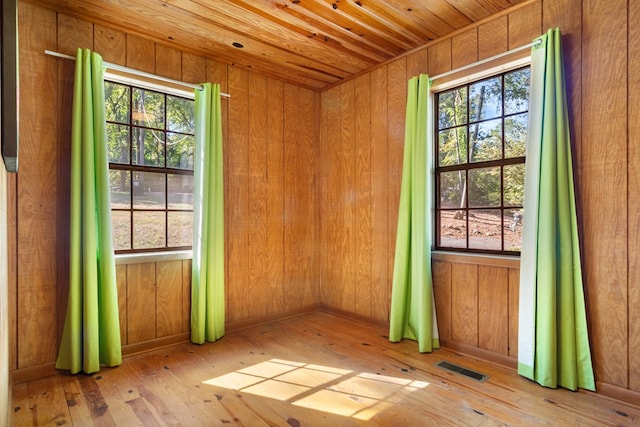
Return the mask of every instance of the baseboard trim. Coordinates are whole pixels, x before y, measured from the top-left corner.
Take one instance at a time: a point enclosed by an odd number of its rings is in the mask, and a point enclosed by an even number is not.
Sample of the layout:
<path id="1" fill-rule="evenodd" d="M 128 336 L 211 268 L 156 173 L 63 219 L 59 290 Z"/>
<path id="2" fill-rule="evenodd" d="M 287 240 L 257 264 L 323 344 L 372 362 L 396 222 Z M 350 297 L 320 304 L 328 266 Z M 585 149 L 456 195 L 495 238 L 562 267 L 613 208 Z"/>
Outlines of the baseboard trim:
<path id="1" fill-rule="evenodd" d="M 624 402 L 636 407 L 640 407 L 640 392 L 631 390 L 614 385 L 606 383 L 600 381 L 596 381 L 596 394 L 618 401 Z"/>
<path id="2" fill-rule="evenodd" d="M 511 357 L 498 354 L 491 351 L 447 340 L 440 339 L 441 348 L 442 347 L 454 352 L 477 358 L 503 366 L 508 368 L 517 369 L 517 359 Z"/>
<path id="3" fill-rule="evenodd" d="M 30 381 L 55 375 L 61 372 L 55 368 L 55 363 L 51 362 L 46 364 L 10 371 L 10 380 L 12 384 L 18 384 Z"/>
<path id="4" fill-rule="evenodd" d="M 255 317 L 239 321 L 229 322 L 225 326 L 225 333 L 236 332 L 248 328 L 276 322 L 309 314 L 320 310 L 322 305 L 316 304 L 305 307 L 287 311 L 271 315 Z"/>

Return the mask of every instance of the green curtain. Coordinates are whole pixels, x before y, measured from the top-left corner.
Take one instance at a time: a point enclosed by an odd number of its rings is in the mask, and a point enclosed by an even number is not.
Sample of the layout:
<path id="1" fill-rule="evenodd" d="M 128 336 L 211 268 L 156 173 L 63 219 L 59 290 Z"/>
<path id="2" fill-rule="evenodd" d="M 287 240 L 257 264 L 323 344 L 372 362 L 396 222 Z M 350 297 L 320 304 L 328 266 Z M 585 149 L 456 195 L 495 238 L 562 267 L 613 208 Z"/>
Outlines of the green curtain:
<path id="1" fill-rule="evenodd" d="M 207 341 L 214 341 L 224 336 L 225 320 L 224 262 L 224 209 L 223 164 L 220 89 L 219 84 L 204 83 L 202 90 L 197 90 L 195 95 L 196 127 L 194 182 L 194 229 L 192 275 L 191 342 L 201 344 Z"/>
<path id="2" fill-rule="evenodd" d="M 529 137 L 527 142 L 523 229 L 523 245 L 521 250 L 518 373 L 545 386 L 554 388 L 559 386 L 572 390 L 579 388 L 595 390 L 594 379 L 588 338 L 573 180 L 571 148 L 560 31 L 553 29 L 539 38 L 540 42 L 532 47 L 529 123 Z"/>
<path id="3" fill-rule="evenodd" d="M 433 291 L 431 268 L 431 227 L 429 202 L 432 194 L 432 174 L 428 159 L 431 152 L 428 141 L 429 130 L 428 109 L 430 83 L 427 74 L 409 79 L 407 97 L 405 139 L 402 180 L 398 220 L 390 318 L 389 340 L 396 343 L 404 338 L 418 340 L 419 352 L 430 352 L 439 346 Z"/>
<path id="4" fill-rule="evenodd" d="M 66 316 L 56 368 L 69 370 L 73 373 L 83 372 L 90 373 L 99 371 L 101 364 L 112 366 L 119 365 L 122 361 L 115 265 L 112 239 L 110 201 L 103 76 L 104 72 L 102 57 L 86 49 L 77 49 L 73 103 L 71 154 L 70 259 L 70 280 Z"/>

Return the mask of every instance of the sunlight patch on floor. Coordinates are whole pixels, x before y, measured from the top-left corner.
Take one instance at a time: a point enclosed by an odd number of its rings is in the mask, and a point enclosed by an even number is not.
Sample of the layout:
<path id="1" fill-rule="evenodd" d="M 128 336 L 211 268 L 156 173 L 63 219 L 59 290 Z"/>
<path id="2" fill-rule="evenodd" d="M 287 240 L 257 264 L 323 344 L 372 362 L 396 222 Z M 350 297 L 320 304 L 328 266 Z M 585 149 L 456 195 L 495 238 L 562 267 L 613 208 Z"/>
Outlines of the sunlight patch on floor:
<path id="1" fill-rule="evenodd" d="M 287 402 L 302 407 L 363 420 L 369 420 L 377 414 L 400 402 L 410 393 L 428 386 L 427 382 L 370 373 L 359 373 L 339 368 L 277 359 L 272 359 L 202 382 L 211 385 Z"/>

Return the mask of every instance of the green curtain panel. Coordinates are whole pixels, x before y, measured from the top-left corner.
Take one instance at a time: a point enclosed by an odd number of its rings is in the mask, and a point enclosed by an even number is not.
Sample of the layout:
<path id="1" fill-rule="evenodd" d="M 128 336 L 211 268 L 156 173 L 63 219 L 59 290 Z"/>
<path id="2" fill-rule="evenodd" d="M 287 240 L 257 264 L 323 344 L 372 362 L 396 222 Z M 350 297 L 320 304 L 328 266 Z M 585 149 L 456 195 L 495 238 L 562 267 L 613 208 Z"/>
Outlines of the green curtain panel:
<path id="1" fill-rule="evenodd" d="M 115 264 L 112 240 L 111 220 L 103 77 L 104 73 L 102 57 L 86 49 L 77 49 L 72 118 L 70 216 L 70 280 L 66 316 L 56 368 L 69 370 L 73 373 L 83 372 L 90 373 L 99 371 L 101 365 L 116 366 L 122 362 Z"/>
<path id="2" fill-rule="evenodd" d="M 220 88 L 219 84 L 204 83 L 202 90 L 197 90 L 195 96 L 196 122 L 196 136 L 194 182 L 194 228 L 192 278 L 191 341 L 200 344 L 206 341 L 214 341 L 224 336 L 225 320 L 224 268 L 224 205 L 222 131 Z"/>
<path id="3" fill-rule="evenodd" d="M 432 174 L 428 159 L 431 152 L 428 141 L 429 130 L 428 111 L 430 84 L 428 76 L 424 74 L 410 79 L 408 85 L 404 155 L 394 268 L 391 307 L 389 340 L 396 343 L 404 338 L 418 340 L 419 352 L 430 352 L 439 346 L 431 270 L 431 212 L 429 206 L 432 188 Z"/>
<path id="4" fill-rule="evenodd" d="M 562 387 L 572 390 L 579 388 L 595 390 L 595 386 L 588 338 L 573 180 L 572 159 L 560 31 L 551 28 L 532 49 L 529 124 L 529 137 L 527 142 L 523 228 L 523 244 L 521 254 L 520 287 L 518 373 L 547 387 Z"/>

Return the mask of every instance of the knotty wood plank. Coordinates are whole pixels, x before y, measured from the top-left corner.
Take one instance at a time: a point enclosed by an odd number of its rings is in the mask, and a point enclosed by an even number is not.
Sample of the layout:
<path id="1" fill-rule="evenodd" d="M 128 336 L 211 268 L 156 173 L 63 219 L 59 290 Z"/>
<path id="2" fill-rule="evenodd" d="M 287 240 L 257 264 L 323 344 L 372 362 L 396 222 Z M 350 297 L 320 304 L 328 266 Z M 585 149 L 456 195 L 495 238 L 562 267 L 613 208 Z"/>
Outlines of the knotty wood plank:
<path id="1" fill-rule="evenodd" d="M 150 73 L 155 73 L 155 45 L 153 41 L 130 34 L 126 34 L 126 66 L 132 68 Z"/>
<path id="2" fill-rule="evenodd" d="M 371 314 L 373 319 L 384 322 L 388 321 L 390 301 L 389 258 L 389 237 L 391 225 L 389 224 L 388 169 L 387 148 L 388 134 L 388 66 L 383 66 L 371 71 L 370 99 L 371 103 L 371 227 Z"/>
<path id="3" fill-rule="evenodd" d="M 520 270 L 516 268 L 509 268 L 508 277 L 509 284 L 508 297 L 508 333 L 509 337 L 508 341 L 509 349 L 508 355 L 517 359 L 518 351 L 518 324 L 519 316 L 518 318 L 519 308 L 519 284 Z"/>
<path id="4" fill-rule="evenodd" d="M 475 27 L 452 37 L 452 46 L 451 44 L 452 53 L 451 64 L 453 69 L 455 69 L 478 61 L 478 29 Z"/>
<path id="5" fill-rule="evenodd" d="M 503 355 L 508 355 L 509 339 L 509 272 L 507 268 L 501 267 L 484 266 L 480 265 L 478 269 L 478 347 Z"/>
<path id="6" fill-rule="evenodd" d="M 451 340 L 452 336 L 452 285 L 451 280 L 452 274 L 450 262 L 438 261 L 433 260 L 432 263 L 432 275 L 434 291 L 434 296 L 437 318 L 439 335 L 441 339 L 447 340 Z"/>
<path id="7" fill-rule="evenodd" d="M 249 209 L 246 213 L 250 227 L 250 237 L 248 241 L 248 256 L 249 268 L 248 275 L 250 290 L 251 300 L 244 303 L 249 306 L 249 316 L 265 316 L 269 311 L 269 303 L 273 297 L 269 292 L 269 287 L 266 280 L 267 260 L 266 248 L 267 236 L 267 142 L 267 94 L 266 78 L 255 73 L 249 73 L 248 87 L 249 91 L 248 128 L 249 136 L 248 143 Z"/>
<path id="8" fill-rule="evenodd" d="M 354 243 L 354 177 L 354 138 L 355 126 L 354 119 L 356 106 L 355 102 L 354 81 L 350 80 L 340 86 L 341 93 L 340 100 L 341 104 L 340 115 L 340 142 L 338 162 L 340 170 L 340 179 L 339 183 L 341 198 L 339 217 L 340 236 L 338 240 L 340 260 L 336 267 L 341 268 L 340 289 L 340 304 L 338 308 L 351 312 L 355 312 L 355 270 L 354 272 L 356 250 Z"/>
<path id="9" fill-rule="evenodd" d="M 63 376 L 57 376 L 47 377 L 27 383 L 27 388 L 30 398 L 29 407 L 32 412 L 32 421 L 34 425 L 44 425 L 48 423 L 58 425 L 70 424 L 71 416 L 62 385 L 63 381 Z"/>
<path id="10" fill-rule="evenodd" d="M 166 77 L 177 80 L 181 80 L 182 68 L 182 59 L 180 51 L 171 47 L 161 44 L 155 44 L 155 72 L 157 75 Z"/>
<path id="11" fill-rule="evenodd" d="M 425 419 L 444 425 L 635 425 L 640 417 L 640 409 L 636 406 L 600 397 L 596 394 L 547 389 L 517 375 L 515 370 L 445 350 L 439 350 L 430 354 L 418 354 L 415 341 L 388 342 L 385 328 L 328 313 L 316 313 L 230 333 L 223 340 L 200 346 L 185 344 L 126 359 L 119 368 L 105 370 L 98 375 L 87 377 L 87 390 L 91 393 L 81 405 L 90 405 L 90 399 L 97 397 L 95 386 L 109 408 L 106 413 L 119 425 L 146 415 L 153 422 L 166 424 L 173 419 L 191 425 L 231 424 L 235 422 L 247 425 L 289 425 L 295 421 L 303 425 L 385 425 L 422 425 Z M 273 394 L 256 394 L 238 382 L 225 385 L 221 379 L 228 375 L 239 376 L 248 369 L 260 380 L 258 366 L 265 363 L 299 364 L 295 378 L 303 379 L 307 392 L 285 400 L 277 400 Z M 29 384 L 17 386 L 12 406 L 22 407 L 15 414 L 21 425 L 33 425 L 34 416 L 42 416 L 42 408 L 28 402 L 38 403 L 42 392 L 65 397 L 60 390 Z M 434 366 L 442 359 L 489 375 L 489 379 L 481 384 Z M 338 409 L 345 398 L 356 403 L 368 399 L 375 399 L 366 411 L 339 416 Z M 328 393 L 335 393 L 323 410 L 309 409 L 297 403 L 306 396 L 315 396 L 318 402 Z M 330 382 L 311 383 L 303 372 L 312 368 L 334 373 Z M 59 376 L 58 389 L 79 377 Z M 72 410 L 65 423 L 78 426 Z M 270 379 L 272 385 L 295 377 L 285 375 L 282 379 Z M 54 407 L 48 418 L 53 419 L 56 413 Z M 31 386 L 32 394 L 27 393 L 27 386 Z M 100 417 L 93 420 L 99 425 Z"/>
<path id="12" fill-rule="evenodd" d="M 156 301 L 156 274 L 155 263 L 143 263 L 139 264 L 132 264 L 127 266 L 127 330 L 128 344 L 131 344 L 152 339 L 156 337 L 157 312 Z"/>
<path id="13" fill-rule="evenodd" d="M 623 1 L 600 2 L 589 0 L 583 2 L 582 87 L 582 169 L 581 178 L 585 277 L 588 279 L 586 293 L 590 316 L 590 334 L 593 341 L 592 353 L 596 378 L 600 381 L 626 388 L 628 384 L 628 323 L 629 319 L 628 278 L 628 196 L 625 190 L 628 186 L 627 173 L 627 104 L 614 101 L 627 97 L 627 4 Z M 608 83 L 606 93 L 600 89 L 604 78 Z M 605 138 L 612 142 L 604 146 L 598 142 Z"/>
<path id="14" fill-rule="evenodd" d="M 57 180 L 57 112 L 51 106 L 57 104 L 58 88 L 56 77 L 57 59 L 42 54 L 45 49 L 56 50 L 56 16 L 53 12 L 26 4 L 19 4 L 20 75 L 20 178 L 17 182 L 17 240 L 20 244 L 17 259 L 17 365 L 19 369 L 48 363 L 55 359 L 57 353 L 58 339 L 57 329 L 58 317 L 56 252 L 58 240 L 66 237 L 57 235 L 56 202 L 58 195 Z M 38 94 L 38 103 L 30 102 L 30 94 Z"/>
<path id="15" fill-rule="evenodd" d="M 355 303 L 354 312 L 367 317 L 371 317 L 371 257 L 372 251 L 371 222 L 371 96 L 371 75 L 368 73 L 354 80 L 355 126 L 354 142 L 355 146 L 355 175 L 354 180 L 356 195 L 353 227 L 354 231 L 355 266 Z"/>
<path id="16" fill-rule="evenodd" d="M 510 50 L 532 42 L 532 40 L 542 34 L 542 6 L 541 2 L 536 2 L 527 6 L 519 8 L 508 15 L 508 44 Z"/>
<path id="17" fill-rule="evenodd" d="M 452 306 L 452 339 L 457 342 L 477 347 L 478 343 L 478 266 L 474 264 L 452 263 L 452 292 L 451 296 Z"/>
<path id="18" fill-rule="evenodd" d="M 501 16 L 478 26 L 478 59 L 481 60 L 505 51 L 508 49 L 508 16 Z"/>
<path id="19" fill-rule="evenodd" d="M 178 334 L 182 331 L 183 313 L 183 276 L 182 261 L 176 260 L 155 263 L 156 273 L 156 308 L 157 312 L 156 333 L 157 338 Z"/>
<path id="20" fill-rule="evenodd" d="M 268 77 L 267 82 L 267 173 L 267 235 L 266 246 L 267 266 L 266 275 L 271 297 L 270 310 L 276 313 L 284 311 L 286 298 L 284 280 L 284 265 L 285 261 L 284 248 L 284 151 L 285 144 L 284 133 L 284 83 Z"/>
<path id="21" fill-rule="evenodd" d="M 229 288 L 228 297 L 228 320 L 233 321 L 247 318 L 249 314 L 249 304 L 252 298 L 249 294 L 248 272 L 248 250 L 249 234 L 247 213 L 249 209 L 248 154 L 249 139 L 247 126 L 248 120 L 249 99 L 250 95 L 248 91 L 249 72 L 235 67 L 230 67 L 228 75 L 229 81 L 229 90 L 233 94 L 229 101 L 229 144 L 227 144 L 228 162 L 226 175 L 229 181 L 229 197 L 225 220 L 229 223 L 227 240 L 228 238 L 229 265 L 227 278 L 226 282 Z"/>
<path id="22" fill-rule="evenodd" d="M 451 38 L 447 38 L 442 41 L 429 46 L 428 51 L 428 75 L 434 76 L 451 70 L 452 64 L 452 42 Z"/>
<path id="23" fill-rule="evenodd" d="M 96 24 L 94 26 L 94 50 L 102 56 L 103 60 L 109 62 L 120 65 L 126 65 L 126 36 L 124 32 L 100 25 Z"/>

